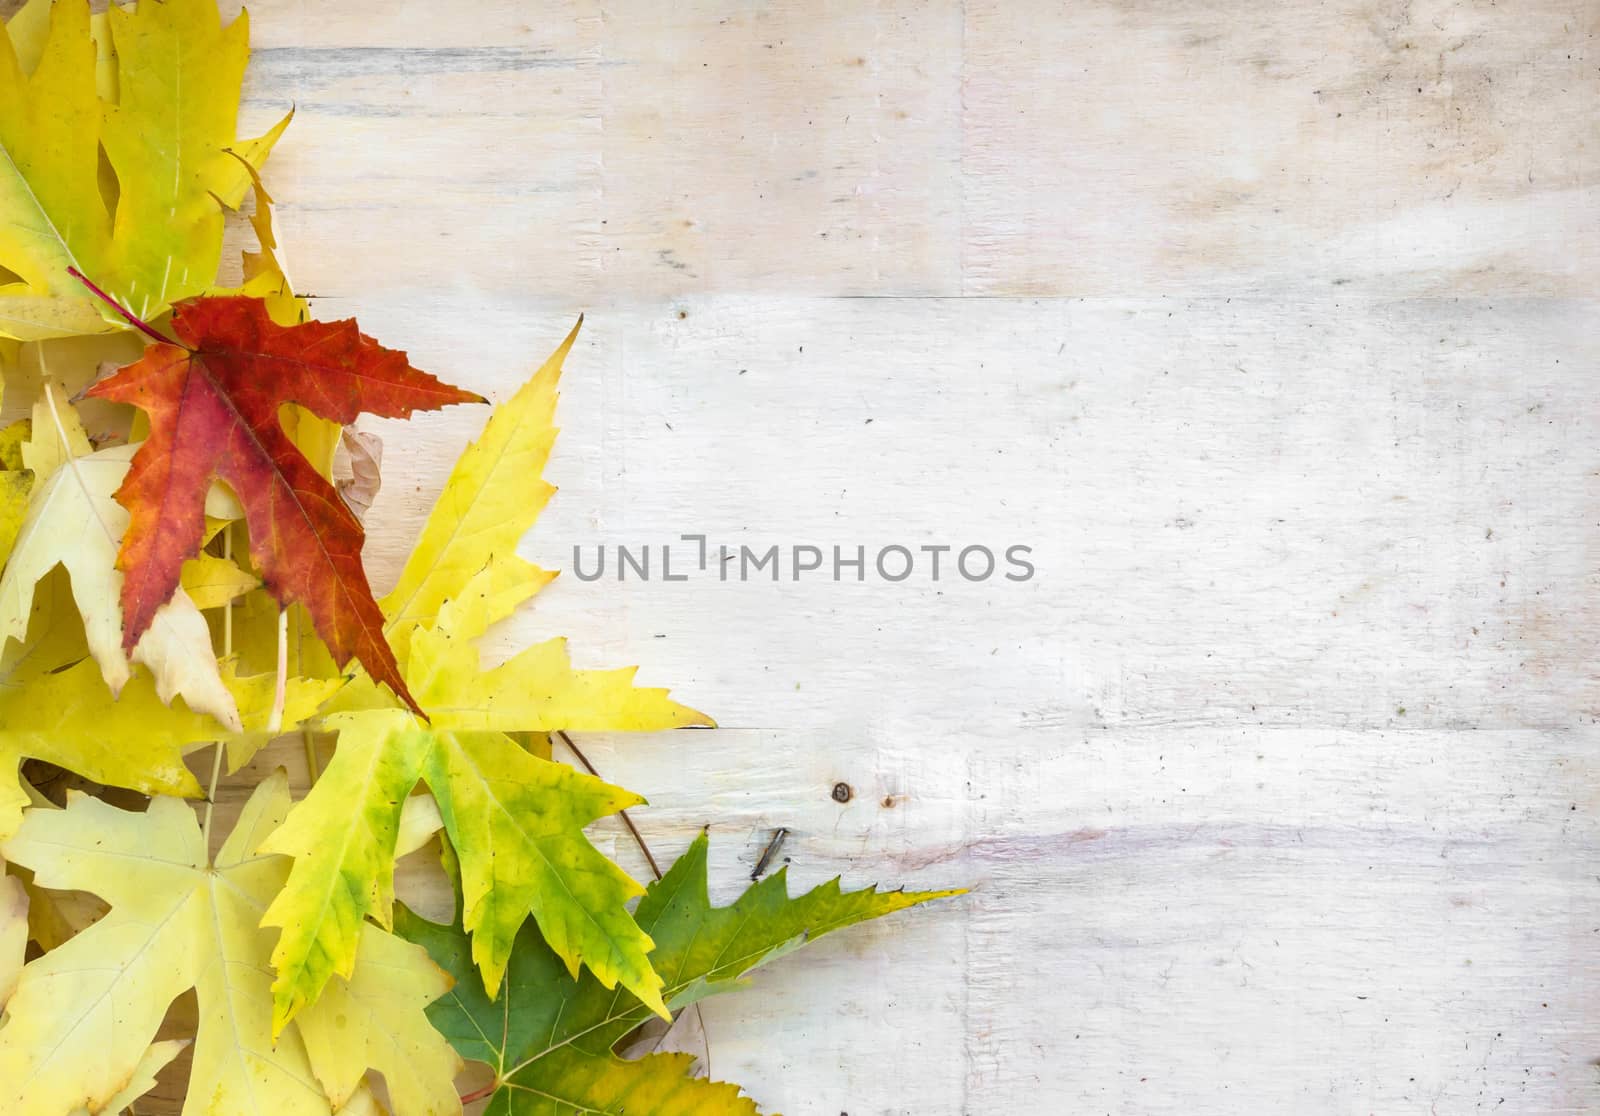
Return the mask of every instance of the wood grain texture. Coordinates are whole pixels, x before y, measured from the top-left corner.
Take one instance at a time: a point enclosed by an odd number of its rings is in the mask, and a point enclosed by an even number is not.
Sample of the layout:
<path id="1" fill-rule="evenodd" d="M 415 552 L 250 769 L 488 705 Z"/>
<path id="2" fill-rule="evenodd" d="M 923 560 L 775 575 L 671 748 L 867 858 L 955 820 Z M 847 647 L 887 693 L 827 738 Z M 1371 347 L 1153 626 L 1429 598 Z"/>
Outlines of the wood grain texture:
<path id="1" fill-rule="evenodd" d="M 721 720 L 723 731 L 583 742 L 604 774 L 652 799 L 637 821 L 667 857 L 709 822 L 718 894 L 734 895 L 776 825 L 796 882 L 972 884 L 971 897 L 841 936 L 706 1009 L 714 1070 L 788 1116 L 1109 1113 L 1579 1113 L 1600 1110 L 1600 682 L 1596 673 L 1600 442 L 1597 433 L 1600 9 L 1586 0 L 1044 3 L 299 3 L 254 3 L 247 122 L 299 110 L 268 171 L 294 278 L 325 318 L 350 315 L 423 368 L 503 399 L 584 310 L 589 321 L 568 366 L 553 479 L 563 487 L 525 553 L 566 570 L 574 545 L 675 543 L 684 531 L 732 545 L 1032 544 L 1033 581 L 557 581 L 493 646 L 564 631 L 583 665 L 630 663 Z M 388 585 L 477 416 L 462 411 L 386 425 L 385 486 L 369 516 L 369 571 Z M 305 776 L 296 743 L 258 759 Z"/>

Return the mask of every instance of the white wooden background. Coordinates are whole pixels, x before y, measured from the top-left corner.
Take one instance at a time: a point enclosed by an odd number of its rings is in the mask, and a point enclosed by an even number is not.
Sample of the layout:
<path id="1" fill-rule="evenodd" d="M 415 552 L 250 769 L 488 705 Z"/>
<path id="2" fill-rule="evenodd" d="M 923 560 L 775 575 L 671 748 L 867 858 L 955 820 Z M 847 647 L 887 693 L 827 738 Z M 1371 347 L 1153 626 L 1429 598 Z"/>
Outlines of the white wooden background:
<path id="1" fill-rule="evenodd" d="M 709 822 L 719 894 L 732 896 L 777 825 L 796 881 L 973 886 L 971 897 L 833 939 L 706 1009 L 714 1072 L 788 1115 L 1600 1112 L 1600 780 L 1596 640 L 1600 546 L 1600 303 L 1600 7 L 1593 0 L 1242 2 L 460 3 L 259 1 L 245 124 L 299 111 L 268 171 L 296 285 L 437 373 L 503 398 L 585 310 L 563 397 L 555 502 L 526 553 L 564 569 L 574 544 L 659 544 L 691 531 L 734 545 L 1032 544 L 1033 582 L 583 584 L 563 577 L 500 644 L 567 632 L 585 665 L 628 664 L 721 719 L 722 732 L 587 740 L 603 774 L 651 797 L 638 822 L 666 857 Z M 465 410 L 391 426 L 369 562 L 380 588 L 394 576 L 449 463 L 482 418 Z"/>

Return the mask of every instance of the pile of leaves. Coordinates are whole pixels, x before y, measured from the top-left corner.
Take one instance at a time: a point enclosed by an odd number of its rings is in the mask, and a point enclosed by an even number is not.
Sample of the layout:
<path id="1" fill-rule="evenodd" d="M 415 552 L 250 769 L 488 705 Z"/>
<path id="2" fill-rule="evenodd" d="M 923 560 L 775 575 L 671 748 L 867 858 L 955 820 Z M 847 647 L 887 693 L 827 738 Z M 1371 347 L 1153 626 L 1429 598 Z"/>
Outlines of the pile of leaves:
<path id="1" fill-rule="evenodd" d="M 363 523 L 377 477 L 373 443 L 345 428 L 362 414 L 392 417 L 487 401 L 422 371 L 348 322 L 315 322 L 287 279 L 259 172 L 289 118 L 254 140 L 235 136 L 248 33 L 244 16 L 225 27 L 212 0 L 150 0 L 92 15 L 86 0 L 30 0 L 0 34 L 0 361 L 15 421 L 0 431 L 0 1050 L 0 1111 L 12 1116 L 123 1112 L 190 1043 L 185 1114 L 453 1113 L 480 1097 L 494 1113 L 754 1114 L 738 1087 L 696 1077 L 685 1053 L 632 1054 L 641 1027 L 738 985 L 749 970 L 827 932 L 951 893 L 843 892 L 835 882 L 790 899 L 780 871 L 723 909 L 708 900 L 705 837 L 646 889 L 590 844 L 584 828 L 643 799 L 551 758 L 550 735 L 571 730 L 661 730 L 712 722 L 623 671 L 575 670 L 561 639 L 535 644 L 486 670 L 476 642 L 555 576 L 517 556 L 517 545 L 555 490 L 539 479 L 553 444 L 557 383 L 577 330 L 489 420 L 456 464 L 393 589 L 377 598 L 362 567 Z M 227 837 L 211 838 L 217 780 L 281 734 L 331 735 L 331 758 L 297 802 L 281 769 L 257 784 Z M 427 847 L 457 896 L 452 924 L 429 923 L 394 900 L 395 860 Z M 254 194 L 254 239 L 238 287 L 218 285 L 226 214 Z M 456 1081 L 469 1061 L 487 1082 L 462 1095 Z"/>

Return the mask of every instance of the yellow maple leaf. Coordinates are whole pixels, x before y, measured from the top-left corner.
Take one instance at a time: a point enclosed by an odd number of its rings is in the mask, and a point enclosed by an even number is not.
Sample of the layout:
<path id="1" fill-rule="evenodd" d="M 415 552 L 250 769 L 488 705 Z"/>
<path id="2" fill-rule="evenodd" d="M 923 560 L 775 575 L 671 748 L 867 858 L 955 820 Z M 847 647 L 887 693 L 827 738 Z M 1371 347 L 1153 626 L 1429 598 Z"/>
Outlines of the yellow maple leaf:
<path id="1" fill-rule="evenodd" d="M 413 630 L 433 626 L 444 603 L 458 594 L 492 562 L 496 571 L 488 600 L 486 625 L 510 614 L 517 604 L 535 594 L 556 575 L 516 556 L 516 548 L 556 490 L 542 475 L 559 429 L 553 424 L 561 369 L 581 326 L 581 318 L 556 350 L 509 402 L 496 407 L 479 438 L 460 456 L 394 588 L 380 603 L 387 618 L 386 633 L 400 663 L 405 664 Z"/>
<path id="2" fill-rule="evenodd" d="M 0 1008 L 4 1007 L 16 988 L 25 964 L 26 942 L 31 936 L 46 949 L 53 949 L 104 915 L 108 908 L 97 898 L 82 891 L 51 892 L 32 884 L 32 873 L 20 868 L 21 875 L 0 875 Z M 98 1110 L 105 1113 L 122 1113 L 156 1085 L 156 1075 L 190 1045 L 188 1039 L 157 1041 L 143 1053 L 124 1087 Z M 37 911 L 46 909 L 51 920 L 65 924 L 52 935 L 40 935 L 33 930 Z M 87 1107 L 79 1107 L 72 1116 L 93 1116 Z M 44 809 L 56 808 L 44 802 Z"/>
<path id="3" fill-rule="evenodd" d="M 429 1116 L 458 1106 L 452 1078 L 460 1060 L 426 1022 L 424 1008 L 451 985 L 423 950 L 369 926 L 359 946 L 368 963 L 355 979 L 336 982 L 303 1022 L 322 1039 L 338 1031 L 339 1042 L 317 1041 L 314 1054 L 300 1026 L 272 1039 L 266 959 L 272 935 L 258 928 L 260 913 L 284 880 L 286 860 L 259 852 L 263 839 L 279 825 L 289 804 L 286 776 L 281 770 L 258 786 L 213 862 L 193 810 L 178 800 L 157 797 L 143 813 L 119 810 L 89 796 L 73 795 L 64 810 L 34 810 L 0 852 L 33 871 L 41 886 L 91 891 L 110 903 L 109 914 L 79 935 L 24 967 L 0 1034 L 0 1111 L 17 1116 L 50 1116 L 82 1107 L 99 1112 L 135 1076 L 173 1000 L 192 987 L 199 1002 L 198 1030 L 185 1113 L 271 1112 L 278 1116 L 328 1116 L 357 1094 L 368 1068 L 383 1073 L 399 1116 Z"/>

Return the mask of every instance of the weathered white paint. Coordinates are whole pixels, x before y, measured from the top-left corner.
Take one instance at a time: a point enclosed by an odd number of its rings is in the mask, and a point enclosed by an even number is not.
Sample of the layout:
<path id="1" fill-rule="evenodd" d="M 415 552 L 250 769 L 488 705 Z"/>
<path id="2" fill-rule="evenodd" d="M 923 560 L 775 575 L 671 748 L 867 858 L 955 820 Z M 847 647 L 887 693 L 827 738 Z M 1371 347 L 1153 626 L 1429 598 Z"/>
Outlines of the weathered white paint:
<path id="1" fill-rule="evenodd" d="M 1039 575 L 1031 582 L 556 584 L 496 644 L 565 631 L 586 664 L 630 664 L 721 719 L 723 732 L 586 741 L 604 774 L 651 797 L 638 822 L 667 856 L 709 822 L 720 894 L 733 895 L 776 825 L 795 880 L 973 885 L 972 897 L 839 937 L 706 1009 L 713 1071 L 787 1114 L 1590 1112 L 1600 1109 L 1600 781 L 1596 755 L 1597 337 L 1599 8 L 1565 2 L 765 4 L 300 3 L 256 2 L 248 121 L 299 108 L 269 173 L 296 277 L 324 317 L 350 314 L 428 369 L 504 397 L 583 309 L 590 315 L 564 390 L 557 498 L 527 553 L 565 568 L 573 545 L 661 543 L 695 530 L 731 544 L 1031 543 Z M 369 556 L 376 581 L 391 579 L 449 463 L 481 418 L 463 411 L 391 426 Z"/>

